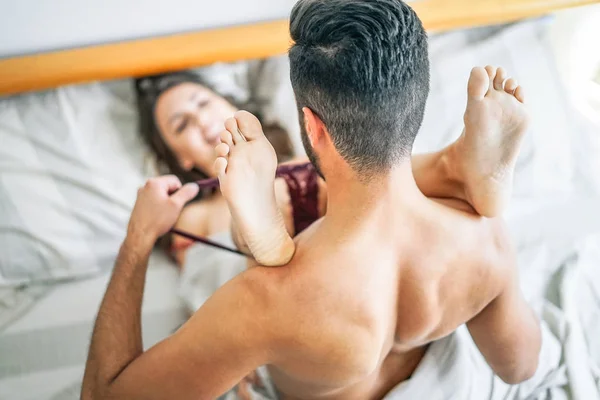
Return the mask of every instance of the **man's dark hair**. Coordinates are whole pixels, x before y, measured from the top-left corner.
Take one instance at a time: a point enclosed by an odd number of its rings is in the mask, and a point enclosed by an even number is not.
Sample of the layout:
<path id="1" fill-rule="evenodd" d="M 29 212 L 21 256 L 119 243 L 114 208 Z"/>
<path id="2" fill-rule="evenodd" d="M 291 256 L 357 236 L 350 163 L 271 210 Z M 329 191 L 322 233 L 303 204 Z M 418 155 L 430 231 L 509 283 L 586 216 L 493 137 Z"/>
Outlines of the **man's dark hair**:
<path id="1" fill-rule="evenodd" d="M 410 155 L 414 140 L 421 125 L 429 89 L 429 64 L 426 32 L 415 12 L 401 0 L 300 0 L 291 12 L 290 31 L 294 44 L 290 50 L 291 79 L 299 109 L 308 107 L 320 117 L 327 128 L 335 146 L 342 156 L 356 171 L 365 174 L 389 170 L 395 163 Z"/>

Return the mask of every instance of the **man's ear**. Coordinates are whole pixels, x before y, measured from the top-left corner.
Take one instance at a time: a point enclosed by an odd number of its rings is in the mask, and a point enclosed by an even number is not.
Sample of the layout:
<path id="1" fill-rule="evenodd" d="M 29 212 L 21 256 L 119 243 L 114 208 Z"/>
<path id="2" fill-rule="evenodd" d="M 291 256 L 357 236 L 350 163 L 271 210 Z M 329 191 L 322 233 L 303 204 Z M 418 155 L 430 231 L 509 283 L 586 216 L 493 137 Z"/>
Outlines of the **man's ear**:
<path id="1" fill-rule="evenodd" d="M 304 119 L 305 129 L 311 145 L 313 148 L 326 137 L 326 129 L 324 124 L 318 115 L 311 110 L 311 109 L 307 107 L 303 107 L 302 111 L 304 115 Z"/>

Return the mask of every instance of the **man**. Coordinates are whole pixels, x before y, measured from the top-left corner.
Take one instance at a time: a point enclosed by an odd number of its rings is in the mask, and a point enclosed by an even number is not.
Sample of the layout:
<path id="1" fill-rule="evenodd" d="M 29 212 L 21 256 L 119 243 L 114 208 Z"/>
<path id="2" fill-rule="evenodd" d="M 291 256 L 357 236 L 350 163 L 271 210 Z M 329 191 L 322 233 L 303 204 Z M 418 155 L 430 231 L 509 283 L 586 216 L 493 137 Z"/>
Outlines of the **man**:
<path id="1" fill-rule="evenodd" d="M 225 284 L 173 335 L 144 353 L 141 341 L 140 311 L 147 261 L 155 239 L 173 225 L 185 202 L 193 198 L 197 190 L 168 176 L 151 180 L 140 190 L 129 228 L 95 325 L 81 398 L 172 399 L 212 399 L 226 392 L 259 366 L 266 365 L 281 397 L 309 399 L 379 399 L 413 373 L 429 344 L 465 324 L 491 368 L 507 383 L 519 383 L 536 371 L 540 345 L 539 323 L 519 291 L 514 255 L 501 220 L 476 216 L 467 204 L 456 199 L 432 200 L 423 195 L 415 181 L 409 155 L 423 116 L 429 85 L 426 35 L 415 13 L 399 0 L 301 0 L 292 11 L 291 31 L 295 44 L 290 51 L 292 81 L 302 116 L 303 137 L 307 153 L 328 184 L 327 214 L 295 239 L 295 254 L 288 265 L 278 268 L 253 267 Z M 526 120 L 522 105 L 523 91 L 498 68 L 474 68 L 469 82 L 465 132 L 449 152 L 460 153 L 462 161 L 453 164 L 465 185 L 465 200 L 479 210 L 497 210 L 510 188 L 511 176 Z M 248 113 L 240 113 L 230 122 L 216 167 L 236 224 L 246 242 L 262 242 L 258 249 L 281 245 L 282 239 L 261 232 L 252 210 L 266 218 L 266 224 L 279 224 L 271 203 L 273 163 L 259 123 Z M 450 179 L 438 179 L 439 187 L 450 187 Z"/>

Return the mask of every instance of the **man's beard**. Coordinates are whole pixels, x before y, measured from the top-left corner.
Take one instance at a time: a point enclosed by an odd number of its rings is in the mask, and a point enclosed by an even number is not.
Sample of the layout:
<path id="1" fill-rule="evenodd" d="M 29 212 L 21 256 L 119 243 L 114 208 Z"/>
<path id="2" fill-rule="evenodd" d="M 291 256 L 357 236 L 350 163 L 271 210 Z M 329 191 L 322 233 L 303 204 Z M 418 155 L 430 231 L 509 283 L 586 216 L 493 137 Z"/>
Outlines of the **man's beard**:
<path id="1" fill-rule="evenodd" d="M 303 124 L 303 120 L 300 125 L 301 135 L 301 139 L 307 156 L 312 164 L 315 168 L 319 176 L 325 181 L 325 178 L 321 171 L 317 155 L 315 153 L 308 137 L 304 123 Z"/>

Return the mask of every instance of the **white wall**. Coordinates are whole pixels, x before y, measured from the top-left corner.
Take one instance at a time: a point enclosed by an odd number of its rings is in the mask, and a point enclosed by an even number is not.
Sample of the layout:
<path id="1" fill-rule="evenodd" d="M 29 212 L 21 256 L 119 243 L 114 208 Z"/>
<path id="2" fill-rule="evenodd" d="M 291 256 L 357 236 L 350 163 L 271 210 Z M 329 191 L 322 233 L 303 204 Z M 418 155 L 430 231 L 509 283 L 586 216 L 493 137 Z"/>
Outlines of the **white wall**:
<path id="1" fill-rule="evenodd" d="M 0 58 L 11 56 L 104 43 L 218 27 L 278 19 L 288 17 L 295 0 L 0 0 Z"/>

